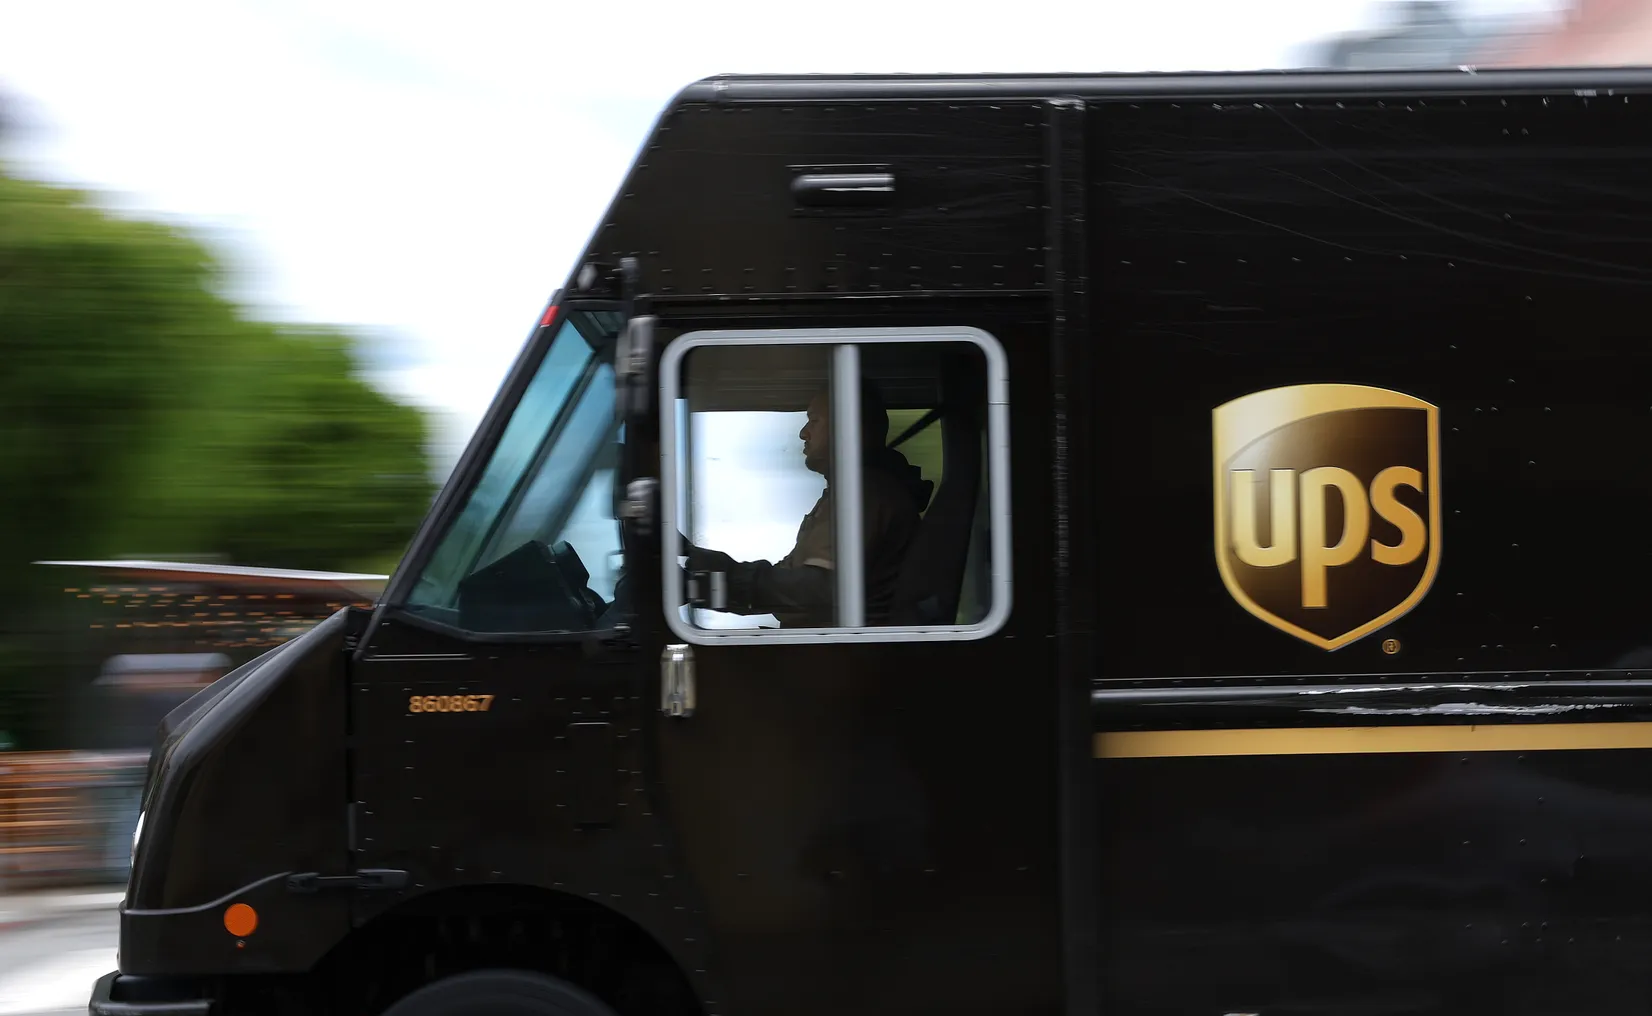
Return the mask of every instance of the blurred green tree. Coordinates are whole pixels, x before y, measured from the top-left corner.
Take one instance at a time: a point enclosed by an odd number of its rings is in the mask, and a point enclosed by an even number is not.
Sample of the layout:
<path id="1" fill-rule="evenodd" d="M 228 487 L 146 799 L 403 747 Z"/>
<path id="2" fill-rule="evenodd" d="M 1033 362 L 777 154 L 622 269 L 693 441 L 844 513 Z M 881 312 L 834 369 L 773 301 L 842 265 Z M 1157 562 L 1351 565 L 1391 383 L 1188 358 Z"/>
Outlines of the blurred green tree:
<path id="1" fill-rule="evenodd" d="M 426 425 L 421 412 L 386 398 L 355 375 L 348 340 L 322 330 L 279 332 L 269 326 L 243 324 L 241 342 L 196 368 L 196 390 L 163 415 L 143 455 L 135 457 L 126 508 L 112 529 L 121 548 L 157 548 L 156 553 L 216 553 L 236 563 L 323 569 L 380 568 L 397 557 L 423 515 L 433 490 L 425 447 Z"/>
<path id="2" fill-rule="evenodd" d="M 55 605 L 63 600 L 61 577 L 29 564 L 39 559 L 120 555 L 218 557 L 234 563 L 335 569 L 382 568 L 400 554 L 433 494 L 424 415 L 387 397 L 356 374 L 349 337 L 329 330 L 286 328 L 253 320 L 220 293 L 224 270 L 204 247 L 176 229 L 107 212 L 84 193 L 23 179 L 0 166 L 0 337 L 6 361 L 0 372 L 0 504 L 0 723 L 28 744 L 39 725 L 15 713 L 33 711 L 40 672 L 54 654 L 41 648 Z"/>

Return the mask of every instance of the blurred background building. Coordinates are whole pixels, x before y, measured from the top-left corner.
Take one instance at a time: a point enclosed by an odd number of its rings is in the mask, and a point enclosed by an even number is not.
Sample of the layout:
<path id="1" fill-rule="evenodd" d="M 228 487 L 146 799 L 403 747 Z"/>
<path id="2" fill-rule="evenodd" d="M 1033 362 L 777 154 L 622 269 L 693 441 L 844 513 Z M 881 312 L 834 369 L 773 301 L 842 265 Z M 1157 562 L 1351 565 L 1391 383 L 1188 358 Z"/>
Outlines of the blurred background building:
<path id="1" fill-rule="evenodd" d="M 136 561 L 51 562 L 40 566 L 61 581 L 60 664 L 72 677 L 44 697 L 43 740 L 54 747 L 36 751 L 0 750 L 0 891 L 125 880 L 146 763 L 160 721 L 173 709 L 229 671 L 350 604 L 370 604 L 381 588 L 384 576 Z"/>
<path id="2" fill-rule="evenodd" d="M 1351 71 L 1442 68 L 1474 65 L 1504 38 L 1532 27 L 1533 17 L 1476 13 L 1454 0 L 1391 0 L 1376 7 L 1370 16 L 1371 27 L 1338 34 L 1305 47 L 1303 67 Z"/>

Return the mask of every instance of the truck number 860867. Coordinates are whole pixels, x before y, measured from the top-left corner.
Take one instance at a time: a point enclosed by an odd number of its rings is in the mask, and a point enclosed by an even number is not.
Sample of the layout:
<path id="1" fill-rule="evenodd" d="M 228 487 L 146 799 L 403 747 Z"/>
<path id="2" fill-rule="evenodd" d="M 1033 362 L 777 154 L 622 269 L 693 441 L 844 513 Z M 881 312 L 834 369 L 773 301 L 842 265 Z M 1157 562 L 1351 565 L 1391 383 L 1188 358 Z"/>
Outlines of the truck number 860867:
<path id="1" fill-rule="evenodd" d="M 408 711 L 414 713 L 427 712 L 460 712 L 489 711 L 494 695 L 439 695 L 411 696 L 408 705 Z"/>

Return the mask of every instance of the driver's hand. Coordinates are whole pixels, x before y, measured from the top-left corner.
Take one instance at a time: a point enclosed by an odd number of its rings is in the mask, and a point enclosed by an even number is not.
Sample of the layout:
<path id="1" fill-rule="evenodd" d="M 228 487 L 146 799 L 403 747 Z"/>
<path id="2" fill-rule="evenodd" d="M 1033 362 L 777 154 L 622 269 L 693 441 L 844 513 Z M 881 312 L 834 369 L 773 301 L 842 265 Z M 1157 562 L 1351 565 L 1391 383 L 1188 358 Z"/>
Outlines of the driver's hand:
<path id="1" fill-rule="evenodd" d="M 708 592 L 703 579 L 698 589 L 693 584 L 692 572 L 686 568 L 678 568 L 680 587 L 684 603 L 692 604 L 700 609 L 722 610 L 727 608 L 719 607 L 711 607 L 702 599 L 707 596 Z"/>
<path id="2" fill-rule="evenodd" d="M 734 570 L 738 563 L 729 555 L 719 551 L 707 550 L 690 545 L 687 556 L 687 569 L 691 571 L 720 572 L 728 573 Z"/>

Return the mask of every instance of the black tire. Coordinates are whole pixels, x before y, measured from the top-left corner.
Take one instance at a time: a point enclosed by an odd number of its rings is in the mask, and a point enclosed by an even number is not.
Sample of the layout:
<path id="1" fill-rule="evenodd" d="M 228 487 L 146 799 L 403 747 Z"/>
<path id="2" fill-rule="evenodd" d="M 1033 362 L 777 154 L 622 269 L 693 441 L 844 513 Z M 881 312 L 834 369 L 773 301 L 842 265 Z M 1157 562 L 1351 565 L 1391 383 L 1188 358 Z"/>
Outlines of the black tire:
<path id="1" fill-rule="evenodd" d="M 547 975 L 517 970 L 484 970 L 452 976 L 420 988 L 390 1006 L 382 1016 L 615 1016 L 614 1010 L 581 988 Z"/>

